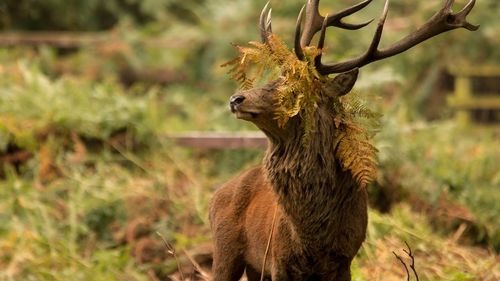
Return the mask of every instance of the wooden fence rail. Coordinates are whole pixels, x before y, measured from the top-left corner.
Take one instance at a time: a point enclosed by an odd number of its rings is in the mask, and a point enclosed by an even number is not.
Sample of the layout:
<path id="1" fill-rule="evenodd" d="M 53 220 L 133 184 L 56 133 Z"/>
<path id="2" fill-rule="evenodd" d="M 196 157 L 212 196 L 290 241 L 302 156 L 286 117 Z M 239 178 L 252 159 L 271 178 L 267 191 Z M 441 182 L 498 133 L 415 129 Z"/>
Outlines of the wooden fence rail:
<path id="1" fill-rule="evenodd" d="M 173 134 L 166 137 L 170 139 L 180 146 L 186 147 L 206 149 L 228 149 L 251 148 L 267 148 L 267 140 L 264 134 L 257 132 L 247 132 L 243 133 L 239 132 L 231 133 L 212 133 L 190 132 L 189 133 L 177 134 Z"/>
<path id="2" fill-rule="evenodd" d="M 85 46 L 91 46 L 114 43 L 121 42 L 125 42 L 125 39 L 121 38 L 120 34 L 108 31 L 102 32 L 51 32 L 0 32 L 0 46 L 4 47 L 21 46 L 34 46 L 45 45 L 63 49 L 79 48 Z M 189 45 L 189 40 L 184 40 L 181 38 L 175 38 L 175 40 L 166 38 L 144 38 L 137 42 L 148 47 L 161 48 L 181 48 Z"/>

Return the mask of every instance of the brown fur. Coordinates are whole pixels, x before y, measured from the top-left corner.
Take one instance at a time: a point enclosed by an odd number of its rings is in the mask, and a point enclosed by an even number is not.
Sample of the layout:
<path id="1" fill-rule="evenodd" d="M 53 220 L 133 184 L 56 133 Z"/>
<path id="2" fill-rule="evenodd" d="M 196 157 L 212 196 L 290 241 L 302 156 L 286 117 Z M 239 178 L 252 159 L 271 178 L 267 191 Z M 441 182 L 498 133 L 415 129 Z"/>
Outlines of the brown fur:
<path id="1" fill-rule="evenodd" d="M 231 109 L 238 118 L 253 122 L 268 136 L 269 146 L 262 166 L 255 167 L 233 179 L 217 190 L 210 204 L 210 219 L 214 237 L 214 257 L 213 272 L 215 281 L 238 280 L 246 269 L 249 281 L 259 280 L 261 270 L 275 210 L 276 220 L 270 248 L 265 267 L 265 276 L 274 280 L 350 280 L 350 264 L 365 238 L 367 219 L 366 190 L 359 188 L 349 172 L 343 172 L 334 156 L 336 145 L 332 139 L 336 128 L 328 98 L 324 98 L 318 106 L 315 119 L 316 129 L 307 146 L 301 146 L 302 128 L 300 117 L 291 118 L 284 128 L 279 128 L 274 118 L 274 94 L 279 81 L 274 81 L 264 87 L 238 93 L 233 96 L 241 96 L 245 99 Z M 357 71 L 339 75 L 333 80 L 341 90 L 340 95 L 349 92 L 357 76 Z"/>

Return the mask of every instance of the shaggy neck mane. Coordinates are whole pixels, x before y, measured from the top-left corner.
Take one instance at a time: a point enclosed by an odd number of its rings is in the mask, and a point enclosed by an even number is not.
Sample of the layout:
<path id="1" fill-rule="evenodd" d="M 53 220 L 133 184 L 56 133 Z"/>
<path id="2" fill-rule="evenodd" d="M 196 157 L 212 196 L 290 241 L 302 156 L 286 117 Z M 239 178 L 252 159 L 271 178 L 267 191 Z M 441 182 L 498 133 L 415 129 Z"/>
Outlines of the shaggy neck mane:
<path id="1" fill-rule="evenodd" d="M 270 142 L 264 161 L 267 176 L 279 198 L 279 203 L 301 243 L 311 250 L 315 248 L 319 249 L 327 243 L 332 243 L 329 239 L 336 236 L 335 232 L 342 228 L 341 224 L 346 221 L 340 216 L 353 199 L 359 192 L 358 186 L 349 172 L 343 171 L 335 157 L 335 151 L 337 144 L 334 139 L 336 128 L 331 111 L 320 107 L 315 117 L 316 129 L 312 134 L 307 146 L 301 145 L 302 131 L 298 118 L 290 120 L 286 128 L 287 134 L 286 138 L 267 132 Z"/>

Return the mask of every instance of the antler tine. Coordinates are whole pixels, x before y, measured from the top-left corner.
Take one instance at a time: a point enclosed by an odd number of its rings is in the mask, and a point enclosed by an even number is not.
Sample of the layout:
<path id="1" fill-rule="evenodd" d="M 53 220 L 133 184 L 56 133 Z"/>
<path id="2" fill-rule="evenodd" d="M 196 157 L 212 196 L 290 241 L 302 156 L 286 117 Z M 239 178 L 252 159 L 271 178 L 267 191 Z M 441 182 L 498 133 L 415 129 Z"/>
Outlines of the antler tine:
<path id="1" fill-rule="evenodd" d="M 362 9 L 372 2 L 372 0 L 366 0 L 364 1 L 359 3 L 351 7 L 345 9 L 333 15 L 329 16 L 327 16 L 328 20 L 327 22 L 327 26 L 334 26 L 349 30 L 356 30 L 361 28 L 369 24 L 374 20 L 372 19 L 367 21 L 363 23 L 357 24 L 344 23 L 342 20 L 345 17 L 351 15 L 356 12 Z"/>
<path id="2" fill-rule="evenodd" d="M 383 30 L 384 25 L 387 17 L 389 4 L 389 0 L 386 0 L 384 5 L 384 9 L 381 17 L 377 26 L 377 28 L 374 35 L 371 43 L 368 49 L 364 55 L 364 57 L 369 58 L 374 55 L 377 51 L 381 38 Z"/>
<path id="3" fill-rule="evenodd" d="M 308 0 L 306 8 L 306 17 L 305 21 L 304 32 L 301 38 L 301 46 L 304 47 L 309 45 L 313 37 L 317 32 L 321 30 L 325 18 L 319 14 L 319 0 Z M 344 23 L 342 19 L 362 9 L 372 2 L 372 0 L 366 0 L 355 5 L 345 9 L 335 14 L 326 17 L 327 21 L 327 26 L 333 26 L 338 27 L 344 29 L 353 30 L 361 28 L 369 24 L 372 20 L 363 23 L 357 24 Z"/>
<path id="4" fill-rule="evenodd" d="M 393 56 L 409 49 L 432 37 L 448 31 L 462 27 L 468 30 L 473 31 L 478 29 L 480 25 L 474 25 L 467 22 L 466 17 L 472 9 L 476 0 L 470 0 L 466 6 L 458 13 L 453 13 L 451 7 L 454 1 L 448 0 L 443 7 L 426 22 L 415 31 L 384 49 L 378 50 L 378 47 L 388 10 L 389 0 L 386 0 L 384 10 L 369 48 L 364 54 L 356 58 L 341 62 L 325 65 L 321 63 L 321 56 L 315 60 L 316 67 L 319 73 L 323 75 L 334 73 L 341 73 L 353 69 L 357 67 L 361 67 L 372 62 Z"/>
<path id="5" fill-rule="evenodd" d="M 326 33 L 327 23 L 327 17 L 326 17 L 323 22 L 322 27 L 320 33 L 320 37 L 318 41 L 317 50 L 318 48 L 318 54 L 315 58 L 315 66 L 319 73 L 324 74 L 322 73 L 324 65 L 321 63 L 322 55 Z"/>
<path id="6" fill-rule="evenodd" d="M 360 61 L 366 60 L 372 57 L 377 51 L 378 46 L 380 42 L 383 29 L 387 16 L 388 12 L 389 0 L 386 0 L 383 12 L 378 24 L 370 46 L 366 52 L 361 56 L 351 61 L 345 62 L 348 65 L 344 67 L 351 67 L 347 70 L 349 70 L 356 67 L 356 63 Z M 335 68 L 335 64 L 331 65 L 323 65 L 321 61 L 322 55 L 322 51 L 324 44 L 326 28 L 328 26 L 327 22 L 327 18 L 325 18 L 321 31 L 320 38 L 318 42 L 318 46 L 319 54 L 315 58 L 315 66 L 319 73 L 323 74 L 338 73 Z M 342 70 L 338 72 L 343 72 Z M 344 66 L 342 63 L 338 63 L 341 64 Z"/>
<path id="7" fill-rule="evenodd" d="M 307 5 L 303 5 L 299 13 L 299 15 L 296 22 L 296 27 L 294 41 L 294 50 L 296 55 L 299 60 L 303 60 L 304 59 L 304 55 L 300 41 L 301 33 L 301 25 L 303 18 L 303 14 L 305 10 L 306 6 Z"/>
<path id="8" fill-rule="evenodd" d="M 271 19 L 271 14 L 272 10 L 269 6 L 270 2 L 267 2 L 263 9 L 262 9 L 260 17 L 260 24 L 261 38 L 262 42 L 267 44 L 268 42 L 268 37 L 271 32 L 272 34 Z"/>
<path id="9" fill-rule="evenodd" d="M 272 9 L 271 7 L 268 12 L 266 24 L 266 30 L 268 33 L 272 33 L 271 21 Z"/>
<path id="10" fill-rule="evenodd" d="M 468 30 L 473 31 L 477 30 L 479 27 L 479 25 L 474 25 L 468 22 L 467 23 L 466 17 L 474 7 L 476 1 L 474 0 L 469 1 L 466 6 L 460 11 L 456 14 L 454 15 L 459 19 L 459 23 L 462 23 L 462 25 L 458 27 L 462 27 Z"/>
<path id="11" fill-rule="evenodd" d="M 312 38 L 317 31 L 318 27 L 322 27 L 321 26 L 323 19 L 319 12 L 319 0 L 308 0 L 306 4 L 305 11 L 306 12 L 305 19 L 304 30 L 301 36 L 300 42 L 301 48 L 309 45 Z"/>
<path id="12" fill-rule="evenodd" d="M 319 51 L 318 57 L 317 55 L 316 58 L 317 60 L 319 57 L 319 61 L 321 59 L 322 51 L 322 50 L 324 46 L 325 37 L 327 25 L 327 18 L 324 19 L 323 24 L 320 33 L 320 38 L 319 38 L 317 47 Z"/>

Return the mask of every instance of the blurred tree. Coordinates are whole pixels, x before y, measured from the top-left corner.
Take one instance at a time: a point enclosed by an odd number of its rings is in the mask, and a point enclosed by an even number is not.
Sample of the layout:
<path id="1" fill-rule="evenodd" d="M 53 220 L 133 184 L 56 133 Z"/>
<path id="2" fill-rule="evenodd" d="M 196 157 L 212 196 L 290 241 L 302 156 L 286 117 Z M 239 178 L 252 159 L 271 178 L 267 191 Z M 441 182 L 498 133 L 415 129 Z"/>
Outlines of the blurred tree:
<path id="1" fill-rule="evenodd" d="M 192 11 L 206 0 L 111 0 L 107 1 L 93 0 L 82 1 L 78 0 L 49 0 L 45 1 L 29 0 L 5 0 L 0 3 L 0 28 L 6 30 L 33 30 L 90 31 L 110 29 L 120 21 L 125 19 L 130 20 L 136 24 L 140 25 L 174 16 L 177 21 L 184 22 L 197 22 L 198 18 Z"/>

